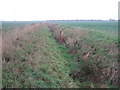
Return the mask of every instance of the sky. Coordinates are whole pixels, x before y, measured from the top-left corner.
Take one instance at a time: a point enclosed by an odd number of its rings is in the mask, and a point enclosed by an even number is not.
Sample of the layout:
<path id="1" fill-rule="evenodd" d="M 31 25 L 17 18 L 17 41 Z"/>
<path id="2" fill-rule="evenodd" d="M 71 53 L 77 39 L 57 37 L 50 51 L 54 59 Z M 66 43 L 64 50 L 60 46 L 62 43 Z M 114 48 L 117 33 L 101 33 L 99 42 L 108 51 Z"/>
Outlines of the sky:
<path id="1" fill-rule="evenodd" d="M 120 0 L 0 0 L 0 20 L 5 21 L 25 21 L 42 20 L 60 20 L 83 19 L 98 19 L 107 20 L 111 18 L 117 20 L 118 18 L 118 3 Z"/>

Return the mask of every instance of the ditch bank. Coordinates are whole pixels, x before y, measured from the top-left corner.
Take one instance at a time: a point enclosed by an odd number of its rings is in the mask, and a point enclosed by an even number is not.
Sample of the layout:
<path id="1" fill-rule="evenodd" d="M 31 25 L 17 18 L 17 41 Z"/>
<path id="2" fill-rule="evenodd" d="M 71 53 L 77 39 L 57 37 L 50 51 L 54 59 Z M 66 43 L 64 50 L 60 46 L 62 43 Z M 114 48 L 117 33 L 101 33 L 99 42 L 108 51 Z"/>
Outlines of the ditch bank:
<path id="1" fill-rule="evenodd" d="M 64 45 L 67 49 L 68 47 L 67 53 L 72 56 L 72 60 L 76 63 L 76 68 L 71 70 L 71 73 L 68 75 L 71 76 L 75 81 L 79 81 L 78 86 L 81 87 L 100 88 L 104 88 L 117 87 L 118 85 L 118 60 L 117 62 L 118 54 L 118 50 L 117 46 L 116 41 L 113 41 L 112 43 L 112 39 L 108 37 L 105 34 L 97 32 L 84 30 L 79 27 L 78 27 L 71 29 L 64 28 L 59 25 L 60 24 L 51 23 L 47 23 L 48 28 L 50 29 L 55 39 L 59 44 Z M 96 39 L 102 38 L 97 36 L 102 36 L 107 39 L 100 40 L 100 41 Z M 110 43 L 107 43 L 108 39 Z"/>
<path id="2" fill-rule="evenodd" d="M 68 63 L 67 59 L 70 58 L 68 54 L 65 53 L 66 49 L 64 46 L 58 44 L 53 37 L 50 30 L 49 29 L 44 23 L 43 25 L 36 28 L 33 28 L 33 30 L 36 29 L 35 32 L 28 35 L 23 38 L 23 37 L 19 38 L 18 43 L 17 41 L 15 45 L 13 44 L 12 43 L 12 48 L 6 52 L 4 52 L 3 60 L 2 65 L 3 65 L 2 70 L 2 78 L 3 76 L 2 82 L 3 88 L 78 88 L 78 87 L 71 77 L 69 75 L 70 69 L 69 64 L 74 62 L 70 61 Z M 71 70 L 73 67 L 72 65 Z"/>

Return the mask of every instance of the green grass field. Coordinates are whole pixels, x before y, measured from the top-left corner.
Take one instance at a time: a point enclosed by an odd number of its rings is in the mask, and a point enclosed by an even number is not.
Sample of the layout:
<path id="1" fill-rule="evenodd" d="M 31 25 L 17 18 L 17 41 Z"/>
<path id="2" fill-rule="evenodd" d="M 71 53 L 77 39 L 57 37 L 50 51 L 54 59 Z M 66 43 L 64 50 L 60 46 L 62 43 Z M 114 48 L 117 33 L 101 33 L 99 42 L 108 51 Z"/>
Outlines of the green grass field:
<path id="1" fill-rule="evenodd" d="M 113 88 L 118 86 L 117 80 L 118 66 L 118 44 L 119 46 L 118 39 L 118 25 L 116 21 L 53 21 L 49 22 L 3 22 L 3 34 L 4 36 L 3 41 L 11 37 L 15 38 L 7 43 L 11 43 L 10 44 L 7 49 L 3 47 L 5 47 L 6 42 L 4 42 L 2 48 L 6 50 L 2 53 L 2 77 L 3 75 L 2 81 L 3 87 L 6 88 L 10 87 L 15 88 L 28 88 L 32 87 L 41 88 Z M 13 34 L 9 34 L 13 30 L 20 30 L 24 29 L 29 31 L 29 29 L 35 32 L 28 33 L 23 36 L 19 37 L 18 35 Z M 63 29 L 63 34 L 60 34 L 61 29 Z M 15 29 L 19 27 L 21 29 Z M 64 40 L 61 42 L 59 41 Z M 25 26 L 28 25 L 28 27 Z"/>
<path id="2" fill-rule="evenodd" d="M 91 30 L 96 30 L 109 32 L 118 33 L 118 21 L 55 21 L 53 22 L 52 20 L 51 22 L 60 24 L 68 28 L 70 28 L 79 27 Z"/>

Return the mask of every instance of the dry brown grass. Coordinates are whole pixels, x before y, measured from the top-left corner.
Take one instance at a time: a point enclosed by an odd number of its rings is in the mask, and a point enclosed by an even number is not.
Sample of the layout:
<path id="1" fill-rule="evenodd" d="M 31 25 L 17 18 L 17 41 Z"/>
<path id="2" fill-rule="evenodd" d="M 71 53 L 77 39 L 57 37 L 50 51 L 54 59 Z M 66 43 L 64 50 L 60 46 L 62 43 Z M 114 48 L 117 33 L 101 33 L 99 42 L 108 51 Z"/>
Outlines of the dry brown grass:
<path id="1" fill-rule="evenodd" d="M 4 34 L 2 40 L 3 40 L 2 47 L 3 52 L 2 50 L 3 53 L 12 48 L 13 46 L 14 45 L 22 38 L 26 37 L 30 34 L 35 32 L 40 29 L 43 24 L 44 26 L 44 23 L 36 23 L 38 24 L 33 24 L 25 26 L 22 30 L 18 27 L 19 28 L 15 28 L 14 31 L 13 29 L 11 33 L 6 33 Z"/>
<path id="2" fill-rule="evenodd" d="M 77 44 L 77 42 L 81 37 L 85 36 L 88 32 L 86 30 L 82 29 L 79 27 L 78 27 L 71 29 L 65 29 L 61 28 L 58 24 L 52 24 L 48 23 L 47 26 L 48 24 L 48 29 L 49 27 L 51 31 L 52 31 L 55 38 L 58 43 L 64 44 L 68 47 L 71 47 L 75 45 L 73 44 Z M 65 34 L 65 32 L 68 32 L 68 34 Z"/>
<path id="3" fill-rule="evenodd" d="M 85 37 L 83 36 L 89 35 L 90 32 L 86 30 L 79 27 L 78 27 L 71 29 L 62 29 L 62 26 L 60 30 L 60 27 L 56 26 L 56 24 L 48 24 L 48 26 L 53 33 L 53 34 L 56 39 L 56 41 L 62 44 L 65 44 L 69 49 L 69 53 L 76 54 L 74 53 L 78 54 L 82 54 L 82 51 L 76 50 L 76 52 L 74 46 L 78 46 L 82 48 L 82 50 L 87 51 L 84 54 L 79 56 L 77 61 L 80 61 L 80 59 L 85 61 L 85 63 L 89 63 L 89 61 L 90 61 L 93 54 L 96 50 L 96 48 L 91 46 L 92 45 L 86 44 L 88 45 L 82 44 L 81 43 L 80 38 Z M 99 53 L 99 57 L 98 55 L 94 56 L 95 57 L 91 59 L 93 59 L 92 62 L 98 63 L 99 61 L 99 65 L 96 64 L 96 66 L 91 67 L 95 69 L 93 70 L 94 76 L 90 79 L 94 82 L 104 83 L 104 80 L 108 80 L 108 82 L 112 84 L 117 86 L 118 78 L 117 79 L 118 75 L 118 62 L 114 60 L 112 60 L 113 59 L 109 57 L 109 58 L 106 55 L 103 57 L 101 53 L 100 54 L 100 50 L 96 52 Z M 114 56 L 115 55 L 119 54 L 118 53 L 118 48 L 114 45 L 116 44 L 111 44 L 113 45 L 101 46 L 105 48 L 105 50 L 108 50 L 108 54 L 113 55 L 113 56 L 114 59 L 116 59 L 116 56 Z M 102 68 L 104 69 L 99 68 L 100 65 L 105 67 L 106 66 L 108 67 L 106 68 Z M 80 75 L 78 71 L 78 75 L 74 74 L 76 76 L 74 77 L 79 77 Z M 106 86 L 104 85 L 102 86 L 101 84 L 101 88 L 102 88 L 106 87 L 107 89 L 107 84 Z M 97 43 L 98 42 L 93 42 L 93 45 Z M 106 59 L 106 60 L 105 60 L 102 59 L 105 58 L 106 56 Z M 60 33 L 62 30 L 62 34 Z M 107 59 L 111 59 L 109 60 L 107 60 Z"/>
<path id="4" fill-rule="evenodd" d="M 74 46 L 74 44 L 78 44 L 79 43 L 79 39 L 84 36 L 88 33 L 86 30 L 79 28 L 81 27 L 75 27 L 77 28 L 69 29 L 64 29 L 64 32 L 68 32 L 67 36 L 66 34 L 67 39 L 66 40 L 66 44 L 70 46 Z"/>
<path id="5" fill-rule="evenodd" d="M 47 24 L 49 29 L 50 29 L 53 34 L 55 38 L 58 43 L 64 44 L 65 42 L 66 37 L 64 33 L 64 30 L 61 28 L 56 24 Z"/>

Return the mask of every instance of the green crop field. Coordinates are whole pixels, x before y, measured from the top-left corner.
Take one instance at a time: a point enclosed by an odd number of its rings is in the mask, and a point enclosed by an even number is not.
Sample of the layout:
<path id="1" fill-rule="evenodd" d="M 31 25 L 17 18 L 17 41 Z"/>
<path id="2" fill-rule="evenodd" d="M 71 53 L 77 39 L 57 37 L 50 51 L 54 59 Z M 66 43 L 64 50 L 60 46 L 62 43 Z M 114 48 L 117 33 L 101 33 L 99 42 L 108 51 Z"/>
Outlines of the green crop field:
<path id="1" fill-rule="evenodd" d="M 79 27 L 84 28 L 91 30 L 97 30 L 109 32 L 117 33 L 118 31 L 118 21 L 52 21 L 50 22 L 61 24 L 66 27 L 67 25 L 67 28 Z"/>
<path id="2" fill-rule="evenodd" d="M 3 21 L 2 24 L 2 28 L 3 28 L 2 32 L 12 32 L 10 31 L 16 28 L 21 28 L 21 29 L 26 25 L 28 25 L 34 23 L 38 23 L 40 21 Z"/>
<path id="3" fill-rule="evenodd" d="M 2 82 L 3 88 L 59 88 L 118 88 L 118 48 L 119 44 L 118 39 L 118 21 L 50 21 L 42 22 L 36 21 L 34 22 L 3 22 L 2 27 L 3 37 L 2 50 L 3 48 L 2 55 Z"/>

